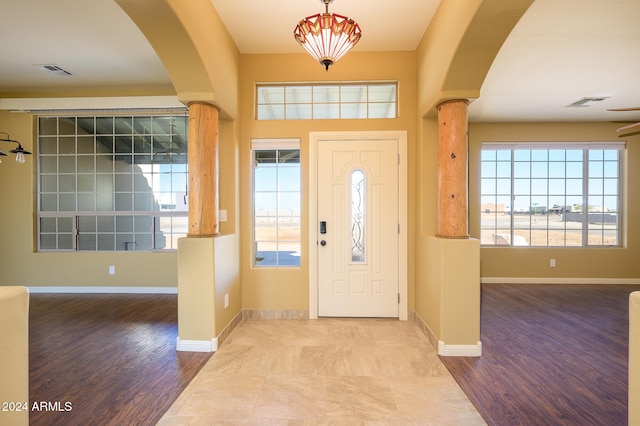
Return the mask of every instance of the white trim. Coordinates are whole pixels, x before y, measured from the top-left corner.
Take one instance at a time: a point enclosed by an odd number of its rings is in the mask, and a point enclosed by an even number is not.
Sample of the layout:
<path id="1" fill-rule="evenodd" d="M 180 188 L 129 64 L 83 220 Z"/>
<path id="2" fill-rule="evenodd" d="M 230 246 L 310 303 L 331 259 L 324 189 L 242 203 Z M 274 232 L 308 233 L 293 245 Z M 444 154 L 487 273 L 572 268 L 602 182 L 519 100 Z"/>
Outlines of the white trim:
<path id="1" fill-rule="evenodd" d="M 302 105 L 286 95 L 281 101 L 270 100 L 274 103 L 270 103 L 264 98 L 269 98 L 269 95 L 261 97 L 260 92 L 264 90 L 275 89 L 282 89 L 283 95 L 290 87 L 299 87 L 303 85 L 313 91 L 317 88 L 332 86 L 341 89 L 358 86 L 365 86 L 365 91 L 372 87 L 393 86 L 394 90 L 388 96 L 385 104 L 394 104 L 394 115 L 390 117 L 372 117 L 368 107 L 379 103 L 368 99 L 357 102 L 364 105 L 363 114 L 358 113 L 356 119 L 393 119 L 398 117 L 398 88 L 399 82 L 395 80 L 386 81 L 368 80 L 366 81 L 332 81 L 288 82 L 256 82 L 254 89 L 255 103 L 254 109 L 255 119 L 259 121 L 272 121 L 277 120 L 294 121 L 302 119 L 316 120 L 337 119 L 343 120 L 349 118 L 344 116 L 340 108 L 336 117 L 317 117 L 315 111 L 323 102 L 315 97 L 304 104 L 310 106 L 310 114 L 295 112 L 289 112 L 291 106 Z M 262 107 L 282 106 L 282 112 L 275 112 Z M 340 98 L 335 105 L 339 107 L 348 103 Z"/>
<path id="2" fill-rule="evenodd" d="M 271 268 L 300 268 L 300 264 L 296 265 L 265 265 L 261 266 L 257 264 L 256 259 L 257 248 L 255 232 L 255 155 L 256 151 L 265 150 L 296 150 L 300 151 L 300 138 L 283 138 L 275 139 L 276 138 L 265 139 L 255 138 L 250 140 L 251 144 L 251 148 L 250 165 L 251 175 L 249 191 L 252 195 L 251 200 L 251 250 L 251 267 L 264 269 Z M 302 190 L 299 190 L 300 200 L 299 212 L 302 212 Z M 302 246 L 302 235 L 300 235 L 300 243 Z M 276 168 L 280 168 L 280 164 L 276 163 Z M 302 176 L 301 174 L 300 187 L 302 186 Z M 278 210 L 277 218 L 281 215 Z M 302 169 L 300 166 L 300 173 L 302 173 Z M 279 183 L 277 189 L 279 194 Z M 301 159 L 299 151 L 299 161 Z M 290 240 L 288 242 L 296 242 Z"/>
<path id="3" fill-rule="evenodd" d="M 481 277 L 480 282 L 484 284 L 557 284 L 561 285 L 566 284 L 592 284 L 596 285 L 601 284 L 636 285 L 640 284 L 640 278 L 565 278 L 521 277 Z"/>
<path id="4" fill-rule="evenodd" d="M 482 356 L 482 345 L 479 340 L 476 345 L 448 345 L 444 342 L 440 340 L 438 343 L 438 355 L 443 356 L 450 356 L 473 357 L 477 357 Z"/>
<path id="5" fill-rule="evenodd" d="M 199 352 L 214 352 L 218 350 L 218 339 L 214 337 L 211 341 L 205 340 L 181 340 L 180 337 L 177 337 L 176 346 L 176 351 Z"/>
<path id="6" fill-rule="evenodd" d="M 309 224 L 308 228 L 309 236 L 309 257 L 308 261 L 309 265 L 309 319 L 318 319 L 318 278 L 317 274 L 318 270 L 317 223 L 318 225 L 317 202 L 317 169 L 317 145 L 319 136 L 313 133 L 309 133 L 309 185 L 308 189 L 309 197 Z"/>
<path id="7" fill-rule="evenodd" d="M 318 270 L 317 257 L 318 253 L 317 236 L 317 169 L 317 153 L 319 140 L 396 140 L 398 144 L 398 152 L 400 156 L 398 190 L 398 208 L 400 231 L 399 236 L 398 263 L 399 271 L 398 280 L 400 299 L 398 318 L 404 321 L 408 320 L 408 195 L 407 131 L 355 131 L 333 132 L 309 132 L 309 139 L 309 235 L 309 319 L 318 319 L 318 287 L 317 274 Z"/>
<path id="8" fill-rule="evenodd" d="M 447 345 L 443 340 L 438 340 L 436 335 L 421 317 L 416 313 L 414 313 L 415 317 L 415 322 L 432 345 L 437 348 L 438 355 L 445 356 L 458 356 L 477 357 L 482 356 L 482 344 L 479 340 L 476 345 Z"/>
<path id="9" fill-rule="evenodd" d="M 117 294 L 177 294 L 178 292 L 177 287 L 122 287 L 92 286 L 88 287 L 74 286 L 29 286 L 28 288 L 30 293 L 63 293 L 92 294 L 96 293 Z"/>
<path id="10" fill-rule="evenodd" d="M 626 141 L 609 141 L 595 142 L 591 141 L 579 142 L 567 141 L 547 142 L 498 142 L 488 141 L 481 143 L 482 148 L 502 150 L 519 149 L 604 149 L 624 150 L 626 147 Z"/>
<path id="11" fill-rule="evenodd" d="M 251 140 L 251 148 L 252 150 L 287 149 L 300 149 L 300 138 L 291 138 L 269 139 L 265 139 L 255 138 Z"/>
<path id="12" fill-rule="evenodd" d="M 399 277 L 399 292 L 400 296 L 399 313 L 399 320 L 408 321 L 408 260 L 409 256 L 408 249 L 408 205 L 409 201 L 408 196 L 408 174 L 407 131 L 402 132 L 396 132 L 399 144 L 399 179 L 398 183 L 399 187 L 399 209 L 398 207 L 400 229 L 399 234 L 399 251 L 398 255 Z"/>
<path id="13" fill-rule="evenodd" d="M 177 96 L 132 96 L 128 97 L 70 97 L 48 98 L 0 98 L 0 110 L 14 110 L 23 111 L 46 110 L 84 110 L 107 109 L 129 109 L 152 108 L 177 108 L 184 109 L 185 105 L 179 101 Z"/>

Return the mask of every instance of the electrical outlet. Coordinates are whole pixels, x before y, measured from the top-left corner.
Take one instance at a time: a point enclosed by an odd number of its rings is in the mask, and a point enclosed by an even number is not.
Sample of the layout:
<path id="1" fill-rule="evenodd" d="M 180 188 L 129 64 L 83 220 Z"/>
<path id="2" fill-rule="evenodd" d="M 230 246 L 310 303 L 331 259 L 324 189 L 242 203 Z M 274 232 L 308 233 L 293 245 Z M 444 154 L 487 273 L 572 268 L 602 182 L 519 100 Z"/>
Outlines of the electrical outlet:
<path id="1" fill-rule="evenodd" d="M 109 270 L 108 268 L 109 275 L 115 275 L 115 266 L 109 266 Z"/>
<path id="2" fill-rule="evenodd" d="M 550 259 L 550 266 L 551 268 L 555 268 L 556 266 L 556 260 L 554 259 Z"/>
<path id="3" fill-rule="evenodd" d="M 229 294 L 227 294 L 229 293 L 225 294 L 224 299 L 224 307 L 226 310 L 229 306 Z"/>

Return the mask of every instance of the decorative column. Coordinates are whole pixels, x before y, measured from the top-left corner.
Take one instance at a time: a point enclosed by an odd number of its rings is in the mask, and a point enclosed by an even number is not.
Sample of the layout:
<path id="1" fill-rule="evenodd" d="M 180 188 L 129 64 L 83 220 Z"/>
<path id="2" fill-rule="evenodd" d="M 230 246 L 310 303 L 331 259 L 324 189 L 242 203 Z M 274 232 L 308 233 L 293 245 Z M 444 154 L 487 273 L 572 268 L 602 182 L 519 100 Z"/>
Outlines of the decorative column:
<path id="1" fill-rule="evenodd" d="M 189 202 L 188 231 L 187 238 L 178 239 L 178 338 L 176 347 L 178 351 L 212 352 L 217 350 L 217 341 L 215 323 L 216 303 L 215 244 L 216 236 L 219 232 L 218 211 L 218 134 L 219 128 L 217 107 L 205 102 L 194 102 L 189 104 L 188 157 Z"/>
<path id="2" fill-rule="evenodd" d="M 468 206 L 467 184 L 468 158 L 468 100 L 452 100 L 441 103 L 438 107 L 438 194 L 437 217 L 437 237 L 444 238 L 465 239 L 469 238 L 467 214 Z"/>
<path id="3" fill-rule="evenodd" d="M 440 294 L 438 344 L 438 354 L 442 356 L 481 356 L 482 350 L 480 339 L 480 245 L 478 239 L 469 238 L 468 229 L 468 101 L 463 99 L 443 102 L 438 107 L 438 189 L 436 237 L 432 241 L 431 252 L 433 256 L 434 270 L 430 273 L 436 276 L 435 286 Z"/>
<path id="4" fill-rule="evenodd" d="M 202 102 L 189 103 L 188 159 L 188 166 L 189 192 L 188 197 L 189 203 L 188 237 L 209 237 L 219 234 L 218 210 L 219 206 L 218 185 L 219 181 L 218 176 L 218 109 L 213 105 Z"/>

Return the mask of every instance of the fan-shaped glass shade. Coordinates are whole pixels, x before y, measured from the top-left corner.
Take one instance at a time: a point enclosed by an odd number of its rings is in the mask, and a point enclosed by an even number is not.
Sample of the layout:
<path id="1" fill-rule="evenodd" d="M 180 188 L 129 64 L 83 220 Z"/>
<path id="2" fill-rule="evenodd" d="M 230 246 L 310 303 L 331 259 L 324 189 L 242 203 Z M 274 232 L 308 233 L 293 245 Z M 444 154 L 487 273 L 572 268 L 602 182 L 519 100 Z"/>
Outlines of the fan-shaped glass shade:
<path id="1" fill-rule="evenodd" d="M 336 14 L 323 13 L 310 16 L 299 22 L 294 31 L 294 37 L 317 61 L 324 65 L 326 69 L 350 50 L 359 40 L 361 36 L 361 31 L 359 25 L 354 21 L 344 16 Z"/>

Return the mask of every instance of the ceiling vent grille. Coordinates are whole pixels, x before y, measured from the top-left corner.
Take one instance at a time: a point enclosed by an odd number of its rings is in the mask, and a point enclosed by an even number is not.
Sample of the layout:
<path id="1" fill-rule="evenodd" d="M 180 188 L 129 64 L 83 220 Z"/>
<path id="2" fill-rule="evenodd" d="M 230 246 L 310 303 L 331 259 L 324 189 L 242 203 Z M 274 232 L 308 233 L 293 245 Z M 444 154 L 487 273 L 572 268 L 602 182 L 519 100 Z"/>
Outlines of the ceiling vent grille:
<path id="1" fill-rule="evenodd" d="M 590 105 L 595 102 L 599 102 L 603 101 L 609 97 L 585 97 L 581 99 L 570 104 L 565 107 L 570 108 L 579 108 L 592 106 Z"/>
<path id="2" fill-rule="evenodd" d="M 70 72 L 57 65 L 53 64 L 44 64 L 42 65 L 34 65 L 35 67 L 44 71 L 57 77 L 69 77 L 74 75 Z"/>

